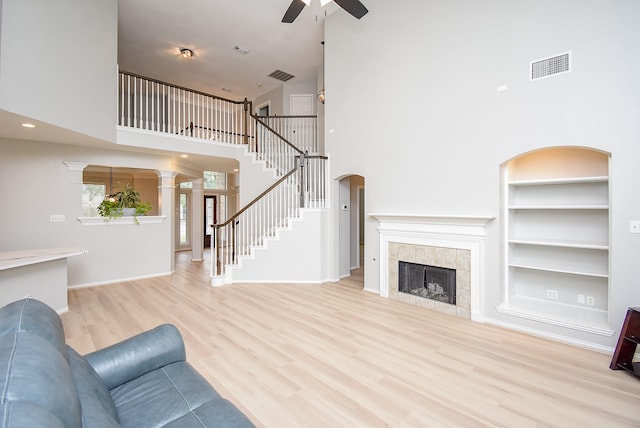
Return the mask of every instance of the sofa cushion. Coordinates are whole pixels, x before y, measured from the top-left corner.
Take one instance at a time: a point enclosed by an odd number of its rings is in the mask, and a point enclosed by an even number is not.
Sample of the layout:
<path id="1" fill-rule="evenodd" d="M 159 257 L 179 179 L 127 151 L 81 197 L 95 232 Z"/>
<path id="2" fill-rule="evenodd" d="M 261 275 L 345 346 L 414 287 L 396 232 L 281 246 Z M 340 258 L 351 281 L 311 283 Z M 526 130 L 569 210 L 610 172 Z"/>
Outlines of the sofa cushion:
<path id="1" fill-rule="evenodd" d="M 0 335 L 17 332 L 28 332 L 37 335 L 51 343 L 67 360 L 68 358 L 63 327 L 59 316 L 53 309 L 42 302 L 31 298 L 26 298 L 6 305 L 0 309 Z"/>
<path id="2" fill-rule="evenodd" d="M 250 427 L 254 426 L 238 409 L 218 394 L 203 377 L 199 374 L 186 362 L 176 362 L 142 376 L 115 388 L 110 391 L 117 409 L 122 427 L 131 427 L 152 426 L 156 427 L 171 426 L 175 427 L 204 426 L 223 426 L 221 421 L 238 421 L 230 426 L 239 427 Z"/>
<path id="3" fill-rule="evenodd" d="M 107 347 L 83 356 L 100 377 L 108 389 L 112 389 L 131 380 L 169 364 L 180 361 L 186 361 L 184 343 L 178 330 L 174 325 L 164 324 Z"/>
<path id="4" fill-rule="evenodd" d="M 50 428 L 65 428 L 65 425 L 55 415 L 43 408 L 27 401 L 5 401 L 0 408 L 0 423 L 3 428 L 45 427 Z"/>
<path id="5" fill-rule="evenodd" d="M 9 402 L 29 402 L 49 412 L 62 422 L 66 428 L 81 427 L 80 405 L 72 373 L 67 361 L 54 345 L 36 334 L 19 331 L 12 334 L 6 334 L 0 337 L 0 405 Z M 21 426 L 40 426 L 36 423 L 38 415 L 34 413 L 33 415 L 22 415 L 20 420 L 34 418 L 32 424 Z M 14 416 L 18 417 L 13 408 Z M 11 410 L 11 406 L 6 409 Z"/>
<path id="6" fill-rule="evenodd" d="M 79 355 L 74 349 L 69 347 L 68 350 L 71 370 L 74 378 L 81 407 L 83 426 L 85 428 L 97 427 L 102 428 L 115 428 L 120 427 L 116 409 L 110 394 L 103 382 L 95 371 L 82 356 Z"/>
<path id="7" fill-rule="evenodd" d="M 217 401 L 211 401 L 203 404 L 187 414 L 165 425 L 164 428 L 202 428 L 203 426 L 210 427 L 241 428 L 255 427 L 232 403 L 225 399 Z"/>

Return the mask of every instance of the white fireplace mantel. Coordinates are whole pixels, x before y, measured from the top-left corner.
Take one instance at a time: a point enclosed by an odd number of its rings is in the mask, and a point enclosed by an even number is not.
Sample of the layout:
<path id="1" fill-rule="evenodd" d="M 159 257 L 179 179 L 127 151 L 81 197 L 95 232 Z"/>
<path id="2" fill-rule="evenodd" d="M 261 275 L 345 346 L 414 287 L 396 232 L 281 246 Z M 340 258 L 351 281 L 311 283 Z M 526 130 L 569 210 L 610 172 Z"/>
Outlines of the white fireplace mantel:
<path id="1" fill-rule="evenodd" d="M 435 215 L 403 214 L 380 214 L 372 213 L 367 215 L 376 218 L 380 223 L 378 228 L 380 235 L 380 296 L 389 297 L 389 242 L 470 250 L 471 263 L 471 319 L 477 321 L 484 321 L 482 304 L 484 277 L 484 242 L 486 234 L 484 227 L 496 217 L 490 216 Z"/>
<path id="2" fill-rule="evenodd" d="M 496 218 L 492 216 L 475 216 L 453 215 L 431 215 L 409 214 L 381 214 L 373 213 L 367 215 L 377 219 L 380 223 L 379 231 L 385 230 L 401 232 L 406 231 L 427 233 L 431 231 L 435 231 L 439 234 L 448 231 L 455 234 L 484 236 L 484 229 L 485 225 Z"/>

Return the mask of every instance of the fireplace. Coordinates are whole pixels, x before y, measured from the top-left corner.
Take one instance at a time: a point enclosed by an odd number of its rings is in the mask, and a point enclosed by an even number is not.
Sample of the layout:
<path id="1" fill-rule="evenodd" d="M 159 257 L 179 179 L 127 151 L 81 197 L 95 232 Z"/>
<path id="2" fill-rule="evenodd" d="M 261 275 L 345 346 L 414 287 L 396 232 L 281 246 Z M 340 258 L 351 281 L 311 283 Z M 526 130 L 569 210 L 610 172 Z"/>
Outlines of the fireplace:
<path id="1" fill-rule="evenodd" d="M 386 214 L 370 214 L 379 220 L 380 244 L 380 285 L 379 292 L 381 296 L 464 318 L 480 321 L 484 320 L 482 306 L 485 226 L 494 217 L 408 215 Z M 416 264 L 450 269 L 455 280 L 455 303 L 420 297 L 421 289 L 413 294 L 400 291 L 400 261 Z M 433 290 L 445 290 L 440 280 L 435 281 L 427 279 L 427 291 L 431 281 Z M 424 289 L 424 271 L 421 285 Z"/>
<path id="2" fill-rule="evenodd" d="M 456 269 L 441 267 L 409 262 L 399 261 L 398 278 L 398 291 L 404 293 L 445 303 L 452 305 L 456 305 Z"/>

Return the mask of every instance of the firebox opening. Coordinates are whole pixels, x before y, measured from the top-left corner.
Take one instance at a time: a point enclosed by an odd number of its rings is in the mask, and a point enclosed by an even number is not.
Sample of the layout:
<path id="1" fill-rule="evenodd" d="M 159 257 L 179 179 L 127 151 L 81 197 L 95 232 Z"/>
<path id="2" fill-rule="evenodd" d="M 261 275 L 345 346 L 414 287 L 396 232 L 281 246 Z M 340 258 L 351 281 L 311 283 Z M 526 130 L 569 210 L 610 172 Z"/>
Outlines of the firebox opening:
<path id="1" fill-rule="evenodd" d="M 399 291 L 449 304 L 456 305 L 456 270 L 448 268 L 399 261 Z"/>

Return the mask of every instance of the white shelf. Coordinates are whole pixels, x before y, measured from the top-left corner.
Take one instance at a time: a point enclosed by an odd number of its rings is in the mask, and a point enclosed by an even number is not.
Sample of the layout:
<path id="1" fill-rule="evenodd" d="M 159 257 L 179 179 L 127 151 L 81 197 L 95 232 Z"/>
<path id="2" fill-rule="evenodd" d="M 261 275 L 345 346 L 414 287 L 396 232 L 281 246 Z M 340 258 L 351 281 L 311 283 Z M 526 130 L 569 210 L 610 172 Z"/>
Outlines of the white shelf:
<path id="1" fill-rule="evenodd" d="M 529 205 L 531 206 L 523 205 L 510 205 L 508 208 L 511 210 L 572 210 L 570 211 L 579 210 L 608 210 L 610 206 L 606 205 Z"/>
<path id="2" fill-rule="evenodd" d="M 599 272 L 595 269 L 589 270 L 579 266 L 569 266 L 560 264 L 548 263 L 528 263 L 510 262 L 508 266 L 517 268 L 535 270 L 568 274 L 572 275 L 589 276 L 601 278 L 608 278 L 608 272 Z"/>
<path id="3" fill-rule="evenodd" d="M 604 250 L 608 250 L 610 246 L 605 242 L 597 242 L 575 241 L 567 241 L 547 240 L 535 239 L 511 239 L 507 242 L 510 244 L 518 244 L 536 246 L 543 246 L 581 249 Z"/>
<path id="4" fill-rule="evenodd" d="M 521 180 L 510 181 L 508 184 L 511 186 L 538 186 L 545 185 L 568 184 L 591 183 L 597 183 L 608 182 L 609 179 L 608 176 L 588 176 L 586 177 L 555 178 L 543 179 Z"/>

